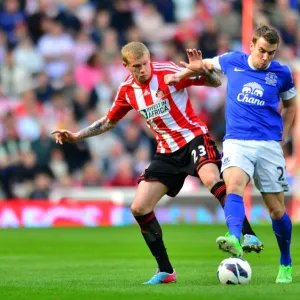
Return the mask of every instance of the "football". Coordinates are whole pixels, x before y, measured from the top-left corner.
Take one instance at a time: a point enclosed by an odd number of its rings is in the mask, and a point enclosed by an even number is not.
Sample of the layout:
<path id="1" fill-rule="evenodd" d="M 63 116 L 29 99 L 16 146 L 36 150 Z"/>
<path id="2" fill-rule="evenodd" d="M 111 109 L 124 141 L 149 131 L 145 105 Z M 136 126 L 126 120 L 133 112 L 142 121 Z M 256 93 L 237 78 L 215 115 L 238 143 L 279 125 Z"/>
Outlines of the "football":
<path id="1" fill-rule="evenodd" d="M 222 261 L 219 266 L 217 272 L 217 276 L 221 284 L 247 284 L 251 281 L 252 272 L 251 268 L 248 262 L 245 260 L 241 258 L 237 258 L 231 257 L 233 258 L 227 258 Z"/>

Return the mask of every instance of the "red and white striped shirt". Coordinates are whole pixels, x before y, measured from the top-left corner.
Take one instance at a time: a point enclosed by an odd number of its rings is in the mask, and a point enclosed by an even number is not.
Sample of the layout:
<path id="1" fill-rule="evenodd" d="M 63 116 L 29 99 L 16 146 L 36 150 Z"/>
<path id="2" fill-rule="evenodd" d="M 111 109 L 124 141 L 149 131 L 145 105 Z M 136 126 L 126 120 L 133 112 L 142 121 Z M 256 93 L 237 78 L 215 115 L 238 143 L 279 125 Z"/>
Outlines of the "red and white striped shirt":
<path id="1" fill-rule="evenodd" d="M 126 79 L 120 86 L 113 104 L 107 116 L 111 120 L 120 120 L 132 109 L 137 110 L 146 120 L 149 128 L 155 133 L 158 144 L 157 149 L 157 153 L 169 153 L 174 152 L 184 146 L 197 136 L 208 133 L 207 127 L 196 115 L 192 107 L 186 88 L 192 85 L 203 85 L 205 81 L 201 77 L 198 80 L 186 78 L 171 87 L 164 83 L 164 76 L 168 74 L 174 74 L 182 69 L 172 62 L 163 62 L 165 63 L 151 62 L 151 75 L 148 81 L 143 84 L 137 83 L 131 74 Z"/>

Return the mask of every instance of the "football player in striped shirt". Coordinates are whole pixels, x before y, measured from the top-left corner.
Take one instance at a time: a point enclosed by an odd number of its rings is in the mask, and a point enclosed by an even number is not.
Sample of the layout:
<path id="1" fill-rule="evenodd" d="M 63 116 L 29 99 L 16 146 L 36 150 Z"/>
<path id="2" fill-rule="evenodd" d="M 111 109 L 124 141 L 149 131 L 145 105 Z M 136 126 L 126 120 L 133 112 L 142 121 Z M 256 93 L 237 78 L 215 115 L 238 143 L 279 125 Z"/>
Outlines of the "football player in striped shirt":
<path id="1" fill-rule="evenodd" d="M 226 195 L 226 186 L 220 178 L 221 157 L 214 142 L 210 137 L 207 126 L 197 117 L 192 107 L 186 88 L 192 85 L 218 87 L 221 83 L 219 76 L 214 72 L 202 70 L 201 75 L 192 79 L 188 78 L 182 80 L 171 86 L 165 83 L 164 76 L 174 74 L 182 69 L 172 62 L 151 62 L 148 48 L 140 42 L 131 42 L 123 47 L 121 52 L 124 66 L 130 73 L 120 86 L 112 106 L 107 115 L 103 117 L 86 128 L 74 133 L 64 129 L 54 131 L 57 143 L 70 142 L 76 142 L 89 137 L 99 135 L 115 127 L 118 123 L 130 110 L 134 109 L 140 113 L 156 136 L 157 144 L 157 151 L 150 165 L 140 177 L 136 194 L 130 209 L 141 229 L 142 234 L 151 252 L 157 261 L 158 266 L 157 273 L 145 284 L 156 284 L 176 282 L 177 276 L 170 262 L 163 240 L 162 230 L 154 212 L 157 202 L 166 194 L 173 197 L 177 195 L 184 183 L 185 179 L 188 175 L 199 177 L 208 190 L 220 201 L 223 207 Z M 255 235 L 245 217 L 245 230 L 250 234 Z M 261 243 L 255 250 L 260 251 L 263 247 Z"/>

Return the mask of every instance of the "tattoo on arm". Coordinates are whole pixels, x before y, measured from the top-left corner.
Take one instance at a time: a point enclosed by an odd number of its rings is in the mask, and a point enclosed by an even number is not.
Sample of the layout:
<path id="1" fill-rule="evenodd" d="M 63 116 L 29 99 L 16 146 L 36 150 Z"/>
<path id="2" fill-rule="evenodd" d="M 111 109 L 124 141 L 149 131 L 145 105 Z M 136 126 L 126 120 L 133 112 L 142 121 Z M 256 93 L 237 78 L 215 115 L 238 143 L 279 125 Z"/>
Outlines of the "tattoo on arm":
<path id="1" fill-rule="evenodd" d="M 207 70 L 203 76 L 205 79 L 205 86 L 216 87 L 220 86 L 222 84 L 221 80 L 219 76 L 216 72 L 215 70 L 209 71 L 211 70 Z"/>
<path id="2" fill-rule="evenodd" d="M 119 121 L 115 121 L 109 120 L 106 116 L 96 121 L 88 127 L 85 128 L 78 132 L 78 137 L 80 140 L 85 138 L 94 136 L 99 135 L 105 132 L 110 130 L 116 126 L 118 122 Z"/>

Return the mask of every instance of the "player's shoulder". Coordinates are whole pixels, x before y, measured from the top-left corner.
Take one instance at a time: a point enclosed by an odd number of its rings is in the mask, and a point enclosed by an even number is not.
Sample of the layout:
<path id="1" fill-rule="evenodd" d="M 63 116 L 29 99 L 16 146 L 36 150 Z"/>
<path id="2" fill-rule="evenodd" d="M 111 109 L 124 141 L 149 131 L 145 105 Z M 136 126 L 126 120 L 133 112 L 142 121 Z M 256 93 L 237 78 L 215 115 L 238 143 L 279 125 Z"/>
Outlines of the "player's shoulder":
<path id="1" fill-rule="evenodd" d="M 240 51 L 232 51 L 223 54 L 219 56 L 220 58 L 225 57 L 229 64 L 231 62 L 236 62 L 241 60 L 245 60 L 246 61 L 248 57 L 248 55 Z"/>
<path id="2" fill-rule="evenodd" d="M 290 68 L 286 65 L 285 64 L 281 64 L 279 61 L 273 60 L 269 68 L 269 71 L 273 71 L 278 73 L 279 72 L 285 74 L 290 74 L 291 72 Z"/>
<path id="3" fill-rule="evenodd" d="M 227 52 L 221 55 L 219 55 L 220 57 L 225 56 L 232 58 L 238 58 L 247 57 L 248 55 L 240 51 L 229 51 L 231 52 Z"/>
<path id="4" fill-rule="evenodd" d="M 127 94 L 126 93 L 128 89 L 128 88 L 132 87 L 132 86 L 134 82 L 134 78 L 130 73 L 125 79 L 119 86 L 116 96 L 119 97 L 121 95 Z"/>
<path id="5" fill-rule="evenodd" d="M 134 82 L 134 76 L 133 78 L 132 74 L 129 74 L 121 84 L 120 83 L 119 89 L 125 89 L 130 86 L 132 86 L 132 85 Z"/>
<path id="6" fill-rule="evenodd" d="M 160 73 L 160 72 L 164 73 L 173 72 L 177 72 L 181 70 L 181 68 L 173 62 L 171 61 L 164 61 L 160 62 L 152 62 L 152 66 L 154 74 L 155 73 Z"/>

